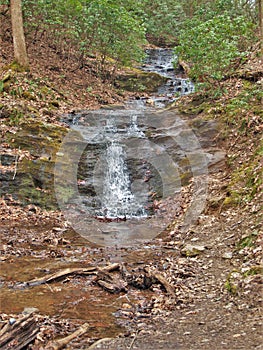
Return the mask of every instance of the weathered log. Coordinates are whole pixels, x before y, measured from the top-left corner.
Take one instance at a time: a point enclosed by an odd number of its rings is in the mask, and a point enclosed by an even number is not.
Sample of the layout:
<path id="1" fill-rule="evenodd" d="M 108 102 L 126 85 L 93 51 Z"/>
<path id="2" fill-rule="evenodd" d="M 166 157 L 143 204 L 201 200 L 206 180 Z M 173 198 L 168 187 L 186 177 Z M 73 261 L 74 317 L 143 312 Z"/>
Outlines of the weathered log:
<path id="1" fill-rule="evenodd" d="M 117 293 L 123 291 L 127 291 L 127 283 L 122 279 L 118 276 L 110 275 L 110 272 L 120 268 L 120 264 L 114 264 L 99 270 L 96 279 L 97 284 L 107 291 L 111 293 Z"/>
<path id="2" fill-rule="evenodd" d="M 88 323 L 85 323 L 76 330 L 76 331 L 65 337 L 54 341 L 49 342 L 46 346 L 46 349 L 49 350 L 60 350 L 66 347 L 71 341 L 77 337 L 82 335 L 86 333 L 89 328 L 90 327 Z"/>
<path id="3" fill-rule="evenodd" d="M 5 324 L 0 331 L 0 350 L 19 350 L 24 348 L 33 341 L 36 337 L 38 332 L 39 332 L 39 328 L 36 321 L 32 314 L 23 317 L 12 324 L 8 323 Z"/>

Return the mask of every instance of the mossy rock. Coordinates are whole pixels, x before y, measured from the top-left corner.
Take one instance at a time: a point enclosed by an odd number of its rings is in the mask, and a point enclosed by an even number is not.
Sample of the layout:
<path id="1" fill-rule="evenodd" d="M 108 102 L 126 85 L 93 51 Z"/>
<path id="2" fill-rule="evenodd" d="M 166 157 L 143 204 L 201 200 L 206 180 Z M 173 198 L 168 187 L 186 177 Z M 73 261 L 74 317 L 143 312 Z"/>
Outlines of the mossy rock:
<path id="1" fill-rule="evenodd" d="M 8 137 L 9 141 L 14 147 L 29 151 L 35 159 L 31 159 L 23 158 L 18 164 L 17 173 L 14 180 L 12 178 L 14 173 L 10 173 L 8 178 L 4 179 L 5 185 L 4 193 L 10 193 L 24 205 L 33 204 L 40 206 L 46 209 L 58 209 L 54 188 L 54 170 L 56 159 L 56 155 L 61 145 L 63 138 L 68 132 L 66 128 L 52 124 L 41 123 L 33 121 L 21 124 L 21 129 L 15 134 L 10 134 Z"/>
<path id="2" fill-rule="evenodd" d="M 26 171 L 23 171 L 19 168 L 15 177 L 13 172 L 8 172 L 0 176 L 2 184 L 0 191 L 0 196 L 7 194 L 12 194 L 13 198 L 20 201 L 21 204 L 24 205 L 33 204 L 44 208 L 49 210 L 51 209 L 53 210 L 58 208 L 56 200 L 53 189 L 53 185 L 52 181 L 46 179 L 42 182 L 38 181 L 39 177 L 35 177 L 37 171 L 32 171 L 32 167 L 30 165 Z M 43 171 L 40 176 L 43 181 L 45 175 Z M 46 187 L 46 189 L 39 187 Z M 33 172 L 34 174 L 29 173 Z"/>
<path id="3" fill-rule="evenodd" d="M 134 92 L 145 92 L 149 93 L 156 92 L 160 86 L 164 84 L 167 80 L 168 79 L 156 73 L 149 73 L 135 70 L 135 71 L 123 74 L 118 76 L 115 81 L 115 85 L 119 88 L 129 91 Z"/>
<path id="4" fill-rule="evenodd" d="M 29 151 L 32 155 L 36 157 L 40 157 L 44 155 L 48 155 L 48 158 L 53 159 L 56 153 L 59 148 L 63 138 L 67 134 L 67 129 L 58 125 L 43 123 L 36 122 L 32 121 L 34 122 L 21 124 L 21 129 L 15 135 L 11 134 L 8 136 L 8 140 L 14 147 Z"/>

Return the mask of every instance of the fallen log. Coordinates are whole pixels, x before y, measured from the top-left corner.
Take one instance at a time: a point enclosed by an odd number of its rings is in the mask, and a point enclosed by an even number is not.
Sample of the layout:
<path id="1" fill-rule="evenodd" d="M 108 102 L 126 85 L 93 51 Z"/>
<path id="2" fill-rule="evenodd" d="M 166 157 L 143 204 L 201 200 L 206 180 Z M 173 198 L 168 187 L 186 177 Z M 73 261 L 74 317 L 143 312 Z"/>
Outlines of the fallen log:
<path id="1" fill-rule="evenodd" d="M 39 328 L 35 319 L 33 315 L 29 314 L 17 320 L 12 324 L 8 321 L 2 328 L 0 331 L 0 350 L 19 350 L 24 348 L 33 341 L 36 337 L 38 332 L 39 332 Z"/>
<path id="2" fill-rule="evenodd" d="M 88 323 L 85 323 L 76 330 L 76 331 L 65 337 L 54 341 L 49 342 L 46 346 L 46 349 L 49 350 L 60 350 L 64 348 L 74 339 L 86 333 L 89 328 L 90 327 Z"/>
<path id="3" fill-rule="evenodd" d="M 127 283 L 122 279 L 118 276 L 110 275 L 110 271 L 111 272 L 120 268 L 120 265 L 116 263 L 104 268 L 100 269 L 96 277 L 96 281 L 98 285 L 107 291 L 111 293 L 118 293 L 122 291 L 127 291 Z"/>

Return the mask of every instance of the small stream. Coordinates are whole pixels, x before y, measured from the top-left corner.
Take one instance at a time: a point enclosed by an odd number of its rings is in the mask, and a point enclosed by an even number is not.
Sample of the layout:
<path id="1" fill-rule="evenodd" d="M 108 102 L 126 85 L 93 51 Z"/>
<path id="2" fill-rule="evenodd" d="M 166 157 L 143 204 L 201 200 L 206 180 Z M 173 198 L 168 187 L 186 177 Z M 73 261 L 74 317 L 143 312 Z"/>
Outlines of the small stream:
<path id="1" fill-rule="evenodd" d="M 175 58 L 172 49 L 160 48 L 162 49 L 147 49 L 146 51 L 147 57 L 144 64 L 142 65 L 141 69 L 148 72 L 154 72 L 168 78 L 167 83 L 159 87 L 155 97 L 153 97 L 156 107 L 165 107 L 166 104 L 172 102 L 180 96 L 186 95 L 195 91 L 194 84 L 187 78 L 180 77 L 175 73 L 174 64 Z"/>

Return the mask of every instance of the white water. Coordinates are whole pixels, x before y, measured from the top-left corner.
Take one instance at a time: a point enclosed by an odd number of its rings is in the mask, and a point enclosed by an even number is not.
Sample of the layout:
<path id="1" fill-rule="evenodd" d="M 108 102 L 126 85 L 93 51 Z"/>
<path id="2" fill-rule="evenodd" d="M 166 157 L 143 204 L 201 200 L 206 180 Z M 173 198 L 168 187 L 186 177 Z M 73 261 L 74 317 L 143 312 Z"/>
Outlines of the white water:
<path id="1" fill-rule="evenodd" d="M 112 141 L 106 150 L 105 178 L 103 185 L 102 207 L 101 214 L 106 218 L 127 218 L 147 216 L 145 211 L 143 205 L 138 202 L 131 190 L 131 183 L 126 162 L 126 154 L 123 145 L 116 141 Z"/>
<path id="2" fill-rule="evenodd" d="M 168 78 L 167 83 L 163 86 L 158 89 L 158 95 L 161 95 L 172 98 L 175 95 L 185 95 L 194 92 L 194 85 L 189 79 L 185 78 L 176 77 L 175 75 L 173 62 L 174 62 L 176 58 L 172 50 L 168 49 L 149 49 L 147 58 L 145 63 L 142 69 L 151 72 L 155 72 L 167 78 Z M 162 103 L 159 107 L 164 107 Z"/>
<path id="3" fill-rule="evenodd" d="M 108 119 L 104 128 L 104 137 L 108 142 L 104 157 L 103 168 L 104 177 L 102 185 L 103 188 L 100 200 L 101 200 L 101 209 L 97 214 L 97 216 L 111 219 L 121 219 L 143 217 L 147 217 L 146 211 L 144 208 L 148 199 L 149 198 L 144 198 L 144 202 L 140 199 L 143 197 L 137 198 L 137 193 L 133 193 L 131 189 L 132 185 L 127 164 L 127 156 L 125 150 L 125 140 L 129 139 L 144 138 L 145 136 L 143 132 L 139 127 L 137 123 L 138 115 L 132 114 L 130 118 L 130 124 L 126 127 L 118 128 L 113 118 Z"/>
<path id="4" fill-rule="evenodd" d="M 137 124 L 137 115 L 132 115 L 131 117 L 131 121 L 129 127 L 127 131 L 128 136 L 133 137 L 137 137 L 141 138 L 145 137 L 144 133 L 141 131 Z"/>

